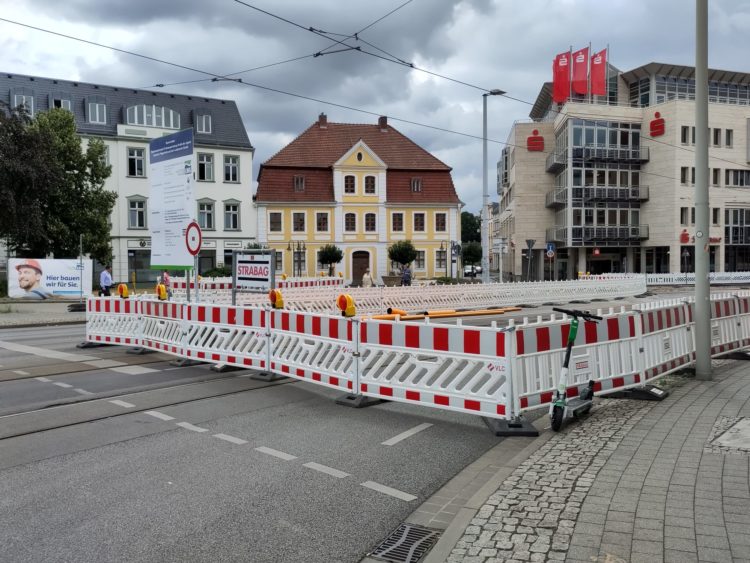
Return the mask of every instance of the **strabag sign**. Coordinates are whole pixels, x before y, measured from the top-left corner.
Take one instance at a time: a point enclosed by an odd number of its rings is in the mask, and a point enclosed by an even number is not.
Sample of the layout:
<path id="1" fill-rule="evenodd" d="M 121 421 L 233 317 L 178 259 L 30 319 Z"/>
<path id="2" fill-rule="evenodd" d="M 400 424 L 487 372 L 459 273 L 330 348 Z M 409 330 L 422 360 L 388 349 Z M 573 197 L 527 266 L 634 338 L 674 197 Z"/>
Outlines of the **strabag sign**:
<path id="1" fill-rule="evenodd" d="M 236 254 L 234 262 L 234 275 L 235 283 L 234 287 L 238 289 L 260 291 L 268 291 L 274 287 L 274 251 L 257 251 L 250 253 L 240 253 Z"/>

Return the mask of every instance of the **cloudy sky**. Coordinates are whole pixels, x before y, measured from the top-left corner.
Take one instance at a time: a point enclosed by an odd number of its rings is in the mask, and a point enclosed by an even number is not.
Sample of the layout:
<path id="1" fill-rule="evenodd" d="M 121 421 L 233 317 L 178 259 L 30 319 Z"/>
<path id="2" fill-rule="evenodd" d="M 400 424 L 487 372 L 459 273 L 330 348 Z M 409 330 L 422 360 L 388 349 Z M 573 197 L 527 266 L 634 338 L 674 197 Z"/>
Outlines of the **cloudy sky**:
<path id="1" fill-rule="evenodd" d="M 611 62 L 624 71 L 653 61 L 689 65 L 694 64 L 694 0 L 385 0 L 109 0 L 0 0 L 0 18 L 111 46 L 214 74 L 225 75 L 239 72 L 244 84 L 206 81 L 206 74 L 143 59 L 0 20 L 0 71 L 139 88 L 163 84 L 162 91 L 235 99 L 256 152 L 253 180 L 259 166 L 325 112 L 332 122 L 375 123 L 378 115 L 388 115 L 391 124 L 451 166 L 458 193 L 471 212 L 480 210 L 482 189 L 482 92 L 497 87 L 520 101 L 494 96 L 488 101 L 489 175 L 491 197 L 495 200 L 495 164 L 512 122 L 526 118 L 543 82 L 551 79 L 551 63 L 556 53 L 592 44 L 594 51 L 610 45 Z M 709 0 L 709 66 L 750 73 L 750 60 L 747 56 L 750 33 L 750 0 Z M 258 86 L 311 98 L 315 101 L 271 91 Z M 396 58 L 424 71 L 393 62 Z M 334 43 L 343 40 L 360 51 Z M 359 31 L 359 41 L 347 37 Z"/>

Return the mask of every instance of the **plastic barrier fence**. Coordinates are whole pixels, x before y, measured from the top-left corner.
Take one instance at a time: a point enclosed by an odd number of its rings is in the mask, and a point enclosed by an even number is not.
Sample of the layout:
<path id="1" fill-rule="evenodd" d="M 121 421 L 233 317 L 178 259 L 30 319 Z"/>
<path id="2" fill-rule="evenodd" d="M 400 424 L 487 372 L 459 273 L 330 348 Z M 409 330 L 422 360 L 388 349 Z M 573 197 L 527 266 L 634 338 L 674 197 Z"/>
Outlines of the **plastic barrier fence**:
<path id="1" fill-rule="evenodd" d="M 695 281 L 695 274 L 691 272 L 685 273 L 646 274 L 646 279 L 647 285 L 694 285 Z M 750 283 L 750 272 L 711 272 L 709 275 L 709 283 L 712 285 L 725 284 L 729 285 L 734 284 L 745 284 Z"/>
<path id="2" fill-rule="evenodd" d="M 181 357 L 259 369 L 359 395 L 416 404 L 494 418 L 514 418 L 524 411 L 547 406 L 552 399 L 563 360 L 570 320 L 562 316 L 510 324 L 503 328 L 437 324 L 362 320 L 325 314 L 249 307 L 92 298 L 88 302 L 86 339 L 92 342 L 141 346 Z M 605 319 L 599 323 L 581 322 L 570 365 L 570 397 L 578 394 L 580 387 L 593 379 L 597 395 L 648 383 L 694 361 L 693 303 L 686 300 L 645 304 L 630 311 L 597 312 Z M 711 303 L 712 356 L 720 356 L 750 345 L 750 292 L 737 295 L 716 295 Z"/>

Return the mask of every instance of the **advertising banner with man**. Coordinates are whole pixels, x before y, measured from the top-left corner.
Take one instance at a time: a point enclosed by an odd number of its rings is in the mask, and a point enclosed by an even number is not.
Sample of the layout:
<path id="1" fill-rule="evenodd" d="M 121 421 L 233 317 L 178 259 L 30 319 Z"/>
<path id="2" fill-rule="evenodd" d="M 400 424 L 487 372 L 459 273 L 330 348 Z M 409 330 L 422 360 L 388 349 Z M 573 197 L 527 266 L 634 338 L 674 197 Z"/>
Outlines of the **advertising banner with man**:
<path id="1" fill-rule="evenodd" d="M 68 260 L 52 259 L 30 259 L 10 258 L 8 264 L 8 295 L 12 298 L 35 300 L 49 299 L 53 297 L 72 298 L 79 298 L 82 294 L 87 297 L 92 291 L 92 261 L 88 259 L 81 261 L 73 259 Z"/>
<path id="2" fill-rule="evenodd" d="M 193 189 L 193 128 L 151 140 L 149 146 L 150 209 L 149 224 L 151 235 L 151 269 L 192 269 L 194 260 L 187 248 L 185 241 L 185 230 L 194 217 L 196 204 Z"/>

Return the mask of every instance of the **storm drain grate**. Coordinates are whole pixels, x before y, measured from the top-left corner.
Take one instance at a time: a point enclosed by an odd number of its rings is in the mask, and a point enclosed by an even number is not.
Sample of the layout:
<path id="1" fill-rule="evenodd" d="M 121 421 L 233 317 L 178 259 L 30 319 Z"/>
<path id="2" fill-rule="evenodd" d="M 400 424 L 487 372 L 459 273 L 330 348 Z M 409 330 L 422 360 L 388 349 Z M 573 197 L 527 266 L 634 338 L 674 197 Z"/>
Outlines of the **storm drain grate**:
<path id="1" fill-rule="evenodd" d="M 441 531 L 423 527 L 412 524 L 402 523 L 396 530 L 368 555 L 372 557 L 393 563 L 418 563 L 428 551 L 432 548 L 439 538 Z"/>

